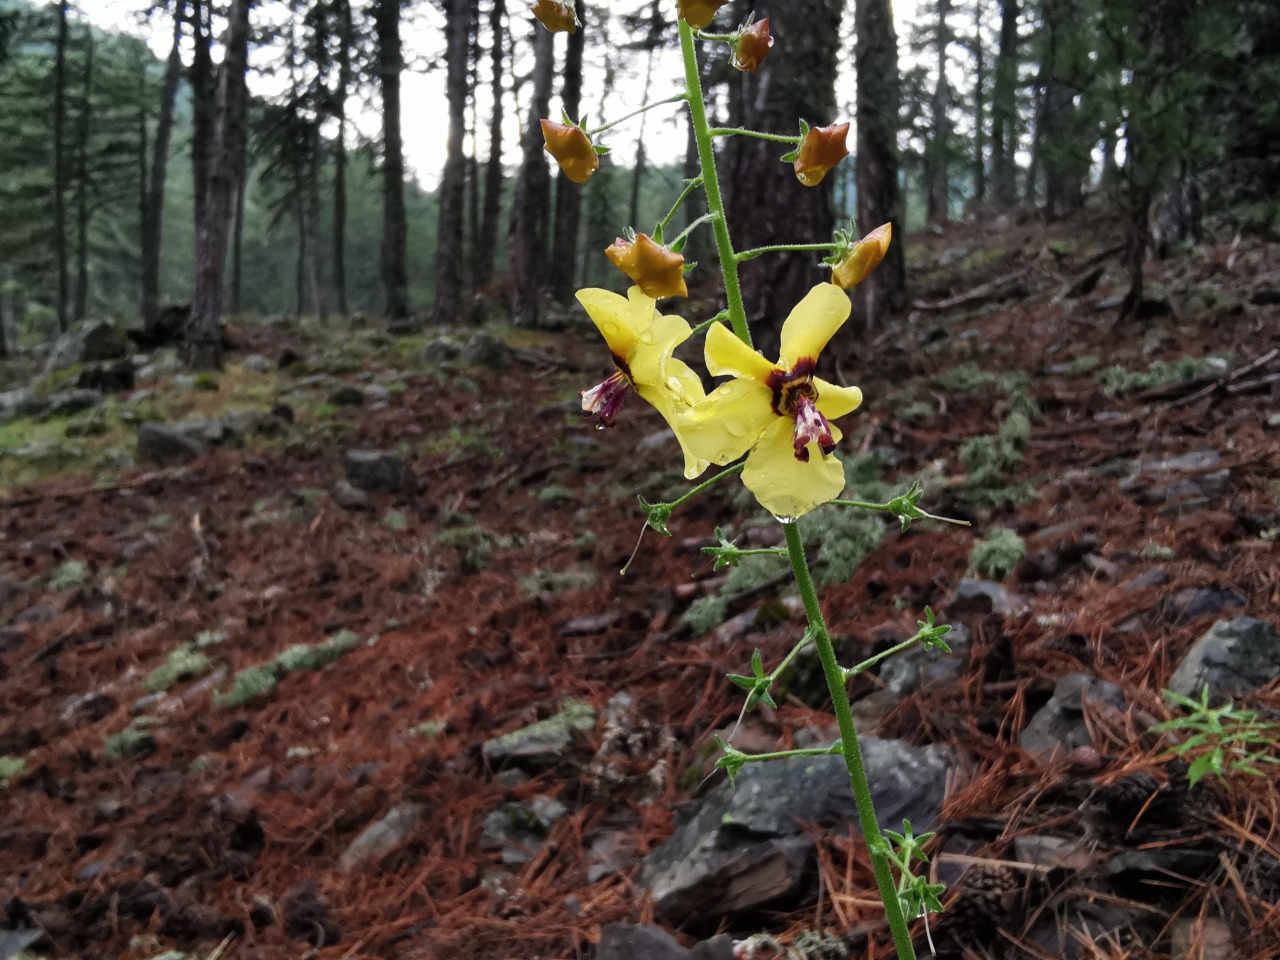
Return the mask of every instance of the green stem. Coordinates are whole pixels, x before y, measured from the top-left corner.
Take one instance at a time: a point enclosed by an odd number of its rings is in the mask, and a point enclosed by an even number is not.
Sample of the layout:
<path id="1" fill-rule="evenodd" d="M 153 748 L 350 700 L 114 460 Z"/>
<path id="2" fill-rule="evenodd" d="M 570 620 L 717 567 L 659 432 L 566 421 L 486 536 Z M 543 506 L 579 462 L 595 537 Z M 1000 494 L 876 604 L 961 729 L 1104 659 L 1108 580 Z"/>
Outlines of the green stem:
<path id="1" fill-rule="evenodd" d="M 837 744 L 829 747 L 813 748 L 801 748 L 770 753 L 754 754 L 737 753 L 732 755 L 733 759 L 739 763 L 762 762 L 799 757 L 809 757 L 834 755 L 840 753 L 840 748 Z"/>
<path id="2" fill-rule="evenodd" d="M 677 236 L 667 243 L 667 246 L 674 248 L 679 242 L 687 237 L 697 226 L 714 219 L 714 214 L 706 213 L 692 222 Z"/>
<path id="3" fill-rule="evenodd" d="M 788 556 L 788 552 L 780 548 L 757 548 L 753 549 L 739 549 L 734 552 L 734 557 L 765 556 Z M 708 552 L 722 549 L 717 547 L 712 547 L 708 548 L 703 548 L 703 552 Z"/>
<path id="4" fill-rule="evenodd" d="M 709 320 L 703 322 L 692 328 L 690 336 L 696 336 L 702 333 L 708 329 L 714 324 L 722 321 L 728 318 L 729 314 L 725 309 Z"/>
<path id="5" fill-rule="evenodd" d="M 664 237 L 667 229 L 678 211 L 696 188 L 703 184 L 703 178 L 699 176 L 687 182 L 685 187 L 667 214 L 659 224 L 659 230 Z"/>
<path id="6" fill-rule="evenodd" d="M 778 252 L 814 252 L 831 251 L 838 248 L 838 244 L 832 243 L 815 243 L 811 244 L 781 244 L 755 248 L 736 254 L 738 262 L 744 262 L 766 254 Z"/>
<path id="7" fill-rule="evenodd" d="M 692 29 L 682 17 L 678 23 L 686 77 L 688 103 L 698 151 L 708 209 L 714 216 L 713 223 L 717 247 L 725 284 L 725 292 L 731 324 L 736 335 L 750 347 L 752 341 L 746 318 L 738 274 L 737 262 L 730 237 L 716 169 L 712 135 L 708 123 Z"/>
<path id="8" fill-rule="evenodd" d="M 846 680 L 864 672 L 880 662 L 913 646 L 921 640 L 921 634 L 917 633 L 916 635 L 849 668 L 842 668 Z"/>
<path id="9" fill-rule="evenodd" d="M 679 498 L 667 504 L 673 511 L 717 482 L 730 476 L 740 473 L 745 468 L 745 462 L 729 467 L 692 488 Z"/>
<path id="10" fill-rule="evenodd" d="M 720 137 L 736 135 L 749 137 L 768 141 L 788 144 L 794 146 L 800 144 L 802 140 L 801 136 L 791 135 L 772 134 L 745 128 L 712 128 L 707 131 L 711 137 Z"/>
<path id="11" fill-rule="evenodd" d="M 588 135 L 593 138 L 597 135 L 646 112 L 664 105 L 689 99 L 686 93 L 680 93 L 660 101 L 648 104 L 628 114 L 588 131 Z"/>
<path id="12" fill-rule="evenodd" d="M 879 828 L 848 698 L 844 670 L 838 663 L 809 570 L 800 533 L 796 524 L 791 522 L 783 524 L 790 560 L 816 647 L 823 667 L 841 735 L 841 747 L 848 771 L 863 834 L 868 846 L 876 879 L 899 960 L 915 960 L 916 956 L 892 872 L 889 855 L 890 848 Z"/>

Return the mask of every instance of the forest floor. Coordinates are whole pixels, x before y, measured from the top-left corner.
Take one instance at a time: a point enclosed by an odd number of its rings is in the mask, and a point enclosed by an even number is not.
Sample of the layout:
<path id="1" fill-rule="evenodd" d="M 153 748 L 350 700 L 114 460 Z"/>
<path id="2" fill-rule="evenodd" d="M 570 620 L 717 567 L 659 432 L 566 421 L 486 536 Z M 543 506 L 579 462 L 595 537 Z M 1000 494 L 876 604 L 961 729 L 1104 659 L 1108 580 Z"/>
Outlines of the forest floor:
<path id="1" fill-rule="evenodd" d="M 724 675 L 743 672 L 755 647 L 773 664 L 795 643 L 802 621 L 768 578 L 735 595 L 701 550 L 718 525 L 766 545 L 778 528 L 727 482 L 673 515 L 671 538 L 646 535 L 626 576 L 618 576 L 642 528 L 636 493 L 655 500 L 686 488 L 657 414 L 633 402 L 612 431 L 594 430 L 576 414 L 577 393 L 610 372 L 594 332 L 506 332 L 507 369 L 425 363 L 431 337 L 316 334 L 281 325 L 237 328 L 228 372 L 208 390 L 176 394 L 168 378 L 151 391 L 181 415 L 306 396 L 307 375 L 389 385 L 384 402 L 342 407 L 326 397 L 334 381 L 320 378 L 286 434 L 213 450 L 187 465 L 95 476 L 62 472 L 0 491 L 0 744 L 0 927 L 43 929 L 41 955 L 139 958 L 178 948 L 200 957 L 591 957 L 603 923 L 655 921 L 634 869 L 706 786 L 708 739 L 734 725 L 743 699 Z M 1183 653 L 1220 616 L 1275 618 L 1280 605 L 1280 392 L 1268 354 L 1280 347 L 1280 246 L 1247 239 L 1152 264 L 1144 318 L 1117 325 L 1118 256 L 1072 296 L 1056 297 L 1119 239 L 1110 223 L 958 227 L 910 243 L 917 309 L 890 334 L 862 343 L 846 328 L 843 373 L 863 387 L 868 403 L 845 422 L 845 454 L 872 490 L 900 491 L 923 476 L 926 510 L 974 523 L 879 527 L 860 565 L 821 594 L 831 628 L 851 658 L 910 634 L 926 605 L 972 634 L 964 670 L 865 714 L 868 734 L 953 745 L 966 762 L 946 801 L 935 858 L 957 850 L 985 868 L 987 886 L 962 880 L 945 897 L 958 919 L 934 918 L 932 936 L 944 956 L 1275 958 L 1280 940 L 1277 778 L 1240 773 L 1187 790 L 1166 738 L 1140 733 L 1143 718 L 1171 716 L 1160 696 Z M 839 931 L 853 956 L 889 956 L 865 851 L 837 830 L 819 838 L 818 872 L 802 901 L 728 922 L 735 938 L 766 930 L 786 944 L 805 931 Z M 633 750 L 601 774 L 602 724 L 548 769 L 526 779 L 489 769 L 481 744 L 581 700 L 599 709 L 622 690 L 632 695 Z M 1129 709 L 1092 722 L 1093 747 L 1039 763 L 1018 745 L 1018 734 L 1065 674 L 1083 670 L 1120 685 Z M 547 794 L 567 805 L 530 861 L 510 867 L 482 837 L 490 811 Z M 348 449 L 383 449 L 405 457 L 417 489 L 336 499 Z M 786 746 L 796 730 L 831 723 L 822 703 L 789 696 L 748 718 L 741 735 L 754 750 Z M 984 573 L 999 583 L 983 608 L 955 601 L 975 545 L 999 527 L 1023 536 L 1027 555 Z M 1069 839 L 1075 856 L 1051 870 L 1015 857 L 1015 839 L 1035 834 Z M 1119 851 L 1187 852 L 1174 866 L 1105 873 Z M 724 594 L 728 626 L 705 630 L 683 618 L 695 599 Z M 1115 919 L 1111 932 L 1064 934 L 1081 899 Z M 304 359 L 285 371 L 245 372 L 238 359 L 291 350 Z M 1112 785 L 1151 784 L 1135 805 L 1086 803 Z M 1172 483 L 1138 465 L 1198 452 Z M 379 820 L 386 844 L 352 851 L 353 841 Z M 1266 715 L 1280 708 L 1275 684 L 1248 699 Z M 338 662 L 242 672 L 308 654 Z M 994 927 L 966 940 L 975 905 Z M 876 693 L 876 677 L 857 679 L 854 697 Z M 1156 823 L 1152 796 L 1173 798 Z"/>

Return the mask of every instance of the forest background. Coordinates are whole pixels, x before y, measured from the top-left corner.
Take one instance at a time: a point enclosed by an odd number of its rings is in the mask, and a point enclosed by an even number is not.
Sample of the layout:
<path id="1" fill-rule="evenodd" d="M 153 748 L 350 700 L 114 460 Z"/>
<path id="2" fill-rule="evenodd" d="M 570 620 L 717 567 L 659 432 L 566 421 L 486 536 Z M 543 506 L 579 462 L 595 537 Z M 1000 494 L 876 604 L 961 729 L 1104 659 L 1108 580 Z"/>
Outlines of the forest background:
<path id="1" fill-rule="evenodd" d="M 524 4 L 496 0 L 293 0 L 276 2 L 173 0 L 137 8 L 135 30 L 102 29 L 73 4 L 0 0 L 0 353 L 45 342 L 87 316 L 152 326 L 167 305 L 192 303 L 190 364 L 217 366 L 216 324 L 227 315 L 378 313 L 420 323 L 492 316 L 491 303 L 519 324 L 533 324 L 581 285 L 623 285 L 599 252 L 629 225 L 644 231 L 697 160 L 676 106 L 635 120 L 602 138 L 613 150 L 592 182 L 578 189 L 549 165 L 536 120 L 562 112 L 604 123 L 644 99 L 664 97 L 675 35 L 663 3 L 577 4 L 583 30 L 554 36 L 537 27 Z M 786 50 L 752 75 L 731 70 L 724 51 L 703 69 L 716 122 L 790 132 L 797 115 L 817 125 L 852 118 L 851 159 L 817 188 L 799 191 L 771 145 L 733 140 L 723 146 L 730 221 L 742 245 L 820 239 L 849 216 L 863 232 L 889 219 L 903 237 L 927 224 L 1004 214 L 1068 218 L 1092 201 L 1126 221 L 1131 290 L 1122 312 L 1141 304 L 1142 260 L 1201 237 L 1205 215 L 1240 229 L 1275 232 L 1280 107 L 1271 94 L 1280 78 L 1280 11 L 1266 1 L 924 0 L 896 23 L 886 0 L 817 0 L 772 11 L 773 36 Z M 811 257 L 795 255 L 745 270 L 746 294 L 758 317 L 778 318 L 821 273 Z M 875 327 L 907 303 L 908 274 L 902 244 L 863 295 L 861 321 Z M 443 97 L 403 102 L 404 77 L 436 74 Z M 711 244 L 695 233 L 689 258 L 705 262 L 693 281 L 715 277 Z M 753 7 L 734 0 L 720 18 L 740 23 Z M 405 131 L 420 150 L 407 166 Z"/>

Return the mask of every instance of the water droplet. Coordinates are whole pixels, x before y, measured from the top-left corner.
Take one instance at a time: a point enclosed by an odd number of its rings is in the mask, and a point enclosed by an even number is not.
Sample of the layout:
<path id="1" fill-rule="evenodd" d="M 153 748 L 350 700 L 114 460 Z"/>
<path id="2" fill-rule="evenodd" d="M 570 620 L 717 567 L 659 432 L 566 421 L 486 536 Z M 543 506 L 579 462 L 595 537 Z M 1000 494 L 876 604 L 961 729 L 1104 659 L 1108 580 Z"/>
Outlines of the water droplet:
<path id="1" fill-rule="evenodd" d="M 783 524 L 788 524 L 795 523 L 798 519 L 797 517 L 779 516 L 775 515 L 775 520 Z"/>
<path id="2" fill-rule="evenodd" d="M 602 423 L 597 422 L 594 429 L 602 431 L 606 429 L 606 426 Z"/>

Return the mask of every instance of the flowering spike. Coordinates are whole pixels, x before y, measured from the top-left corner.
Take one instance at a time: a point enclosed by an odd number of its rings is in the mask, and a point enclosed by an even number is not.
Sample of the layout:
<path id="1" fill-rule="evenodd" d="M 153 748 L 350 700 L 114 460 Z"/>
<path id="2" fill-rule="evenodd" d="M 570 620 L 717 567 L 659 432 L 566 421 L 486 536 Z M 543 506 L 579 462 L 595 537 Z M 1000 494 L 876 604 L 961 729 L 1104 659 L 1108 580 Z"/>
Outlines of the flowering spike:
<path id="1" fill-rule="evenodd" d="M 577 23 L 572 3 L 556 2 L 552 0 L 536 0 L 531 9 L 532 14 L 550 32 L 567 32 L 571 34 L 576 33 Z"/>
<path id="2" fill-rule="evenodd" d="M 547 151 L 551 154 L 570 181 L 579 184 L 585 183 L 599 167 L 599 157 L 588 135 L 580 126 L 562 124 L 543 118 L 540 122 Z"/>
<path id="3" fill-rule="evenodd" d="M 892 223 L 885 223 L 849 247 L 841 258 L 833 267 L 832 282 L 843 288 L 848 289 L 862 282 L 880 263 L 888 250 L 892 236 Z"/>
<path id="4" fill-rule="evenodd" d="M 848 155 L 846 140 L 850 124 L 846 123 L 823 127 L 812 127 L 806 130 L 794 167 L 797 178 L 805 186 L 817 186 L 829 171 Z"/>
<path id="5" fill-rule="evenodd" d="M 639 233 L 630 241 L 620 237 L 604 251 L 614 265 L 636 283 L 645 295 L 654 299 L 688 295 L 687 286 L 684 279 L 684 259 L 683 255 L 658 244 L 646 234 Z"/>
<path id="6" fill-rule="evenodd" d="M 709 25 L 718 9 L 725 4 L 728 0 L 678 0 L 678 10 L 679 16 L 695 29 L 702 29 Z"/>
<path id="7" fill-rule="evenodd" d="M 756 22 L 740 32 L 733 45 L 732 66 L 737 70 L 755 73 L 771 49 L 773 42 L 770 32 L 770 21 L 768 17 Z"/>

